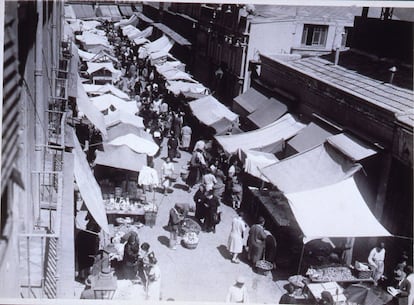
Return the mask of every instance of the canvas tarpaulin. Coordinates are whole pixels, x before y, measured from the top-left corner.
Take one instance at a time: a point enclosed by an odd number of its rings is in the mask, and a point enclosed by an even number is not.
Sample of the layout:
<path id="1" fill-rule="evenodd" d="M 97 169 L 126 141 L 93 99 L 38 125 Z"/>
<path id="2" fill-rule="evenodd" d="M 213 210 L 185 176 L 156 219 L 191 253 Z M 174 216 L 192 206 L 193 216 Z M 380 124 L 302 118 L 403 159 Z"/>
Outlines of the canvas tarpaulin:
<path id="1" fill-rule="evenodd" d="M 260 169 L 261 169 L 271 164 L 278 162 L 278 160 L 274 154 L 269 153 L 260 151 L 251 150 L 239 150 L 239 156 L 240 160 L 244 163 L 244 170 L 251 175 L 260 179 L 264 181 L 268 182 L 265 176 L 261 173 Z"/>
<path id="2" fill-rule="evenodd" d="M 239 115 L 246 116 L 253 112 L 261 106 L 267 103 L 268 98 L 264 95 L 255 89 L 251 87 L 250 87 L 245 92 L 238 96 L 234 98 L 234 109 Z"/>
<path id="3" fill-rule="evenodd" d="M 264 104 L 260 106 L 253 112 L 247 116 L 247 119 L 253 123 L 256 126 L 260 128 L 265 126 L 275 121 L 287 112 L 287 106 L 274 98 L 269 98 Z"/>
<path id="4" fill-rule="evenodd" d="M 87 161 L 86 156 L 82 149 L 77 137 L 74 128 L 72 131 L 74 146 L 73 152 L 74 156 L 74 173 L 77 184 L 83 200 L 93 218 L 103 231 L 109 234 L 109 230 L 106 212 L 100 188 L 94 177 Z"/>
<path id="5" fill-rule="evenodd" d="M 144 129 L 145 127 L 143 123 L 143 118 L 126 112 L 122 110 L 117 110 L 115 111 L 110 113 L 104 116 L 105 123 L 107 127 L 109 127 L 120 124 L 129 124 L 136 127 L 137 128 Z"/>
<path id="6" fill-rule="evenodd" d="M 177 69 L 173 69 L 165 71 L 161 73 L 160 73 L 167 81 L 180 80 L 182 80 L 190 82 L 197 83 L 197 81 L 193 79 L 191 75 L 187 73 Z"/>
<path id="7" fill-rule="evenodd" d="M 108 144 L 103 144 L 104 151 L 96 150 L 96 158 L 94 162 L 95 164 L 134 171 L 140 171 L 141 168 L 147 164 L 147 154 L 140 154 L 135 152 L 126 146 L 115 146 Z"/>
<path id="8" fill-rule="evenodd" d="M 190 101 L 189 105 L 193 114 L 199 121 L 208 126 L 212 125 L 223 118 L 225 118 L 231 122 L 238 122 L 238 115 L 232 112 L 225 106 L 212 96 L 210 95 L 191 102 Z"/>
<path id="9" fill-rule="evenodd" d="M 182 46 L 191 46 L 191 42 L 190 42 L 186 39 L 170 28 L 165 25 L 161 23 L 154 23 L 153 26 L 157 28 L 161 31 L 166 35 L 172 39 L 178 44 Z"/>
<path id="10" fill-rule="evenodd" d="M 302 152 L 307 150 L 311 148 L 324 143 L 327 138 L 333 135 L 330 131 L 312 122 L 306 127 L 300 131 L 297 135 L 287 142 L 287 145 L 291 147 L 295 152 Z"/>
<path id="11" fill-rule="evenodd" d="M 163 36 L 156 40 L 152 42 L 145 45 L 139 49 L 139 58 L 144 58 L 148 56 L 150 54 L 156 52 L 163 51 L 168 53 L 173 46 L 174 45 L 174 41 L 173 40 L 168 38 L 167 36 L 163 35 Z"/>
<path id="12" fill-rule="evenodd" d="M 84 114 L 88 119 L 101 133 L 103 138 L 107 137 L 106 127 L 103 114 L 91 103 L 85 91 L 79 75 L 77 77 L 77 106 L 78 110 Z"/>
<path id="13" fill-rule="evenodd" d="M 76 19 L 77 20 L 71 20 L 70 19 L 69 24 L 73 31 L 89 31 L 95 29 L 96 29 L 97 26 L 101 24 L 99 21 L 94 20 L 88 21 Z"/>
<path id="14" fill-rule="evenodd" d="M 147 132 L 141 128 L 139 128 L 133 125 L 127 123 L 123 123 L 121 124 L 114 125 L 112 126 L 107 128 L 108 136 L 108 141 L 110 141 L 127 134 L 132 134 L 144 139 L 152 143 L 154 143 L 152 136 L 152 135 Z"/>
<path id="15" fill-rule="evenodd" d="M 77 19 L 87 19 L 96 18 L 96 15 L 92 5 L 88 4 L 71 4 L 72 7 L 75 13 Z"/>
<path id="16" fill-rule="evenodd" d="M 343 180 L 351 176 L 362 167 L 358 164 L 355 164 L 336 152 L 327 142 L 302 153 L 300 153 L 264 168 L 261 170 L 265 177 L 280 190 L 286 193 L 300 192 L 329 185 Z"/>
<path id="17" fill-rule="evenodd" d="M 305 242 L 311 239 L 327 237 L 364 237 L 387 236 L 391 235 L 378 221 L 369 209 L 358 188 L 353 177 L 352 177 L 331 185 L 302 192 L 284 194 L 288 200 L 293 213 L 304 235 Z"/>
<path id="18" fill-rule="evenodd" d="M 140 137 L 136 135 L 132 134 L 125 134 L 127 135 L 120 136 L 109 142 L 109 144 L 117 146 L 120 146 L 125 145 L 137 153 L 141 153 L 146 154 L 150 156 L 154 156 L 157 152 L 159 148 L 158 145 L 151 141 Z"/>
<path id="19" fill-rule="evenodd" d="M 101 85 L 87 84 L 83 84 L 86 92 L 92 94 L 97 95 L 101 95 L 109 93 L 120 98 L 125 100 L 129 100 L 130 99 L 128 95 L 121 90 L 114 86 L 110 84 Z"/>
<path id="20" fill-rule="evenodd" d="M 175 95 L 179 95 L 181 93 L 185 96 L 189 93 L 196 94 L 209 95 L 209 90 L 203 85 L 199 83 L 190 83 L 182 81 L 167 81 L 166 86 L 167 89 Z"/>
<path id="21" fill-rule="evenodd" d="M 65 5 L 64 8 L 64 15 L 65 19 L 76 19 L 76 15 L 74 10 L 72 6 L 70 5 Z"/>
<path id="22" fill-rule="evenodd" d="M 328 143 L 340 151 L 352 160 L 354 161 L 358 161 L 366 158 L 376 154 L 378 152 L 372 148 L 351 136 L 346 134 L 339 134 L 334 136 L 327 138 Z"/>
<path id="23" fill-rule="evenodd" d="M 235 153 L 239 149 L 247 149 L 264 150 L 261 148 L 272 146 L 281 142 L 292 137 L 298 133 L 298 131 L 305 127 L 305 125 L 301 123 L 290 114 L 286 114 L 275 122 L 259 129 L 235 135 L 221 136 L 215 136 L 216 139 L 226 152 L 231 153 Z"/>
<path id="24" fill-rule="evenodd" d="M 174 70 L 176 69 L 184 72 L 185 70 L 185 65 L 181 62 L 177 60 L 173 61 L 168 61 L 164 63 L 160 64 L 156 64 L 155 67 L 158 73 L 162 73 L 169 70 Z"/>
<path id="25" fill-rule="evenodd" d="M 126 101 L 115 96 L 111 94 L 106 94 L 99 96 L 91 98 L 90 99 L 91 103 L 100 111 L 111 110 L 109 111 L 122 110 L 131 114 L 134 114 L 138 112 L 138 109 L 135 101 Z M 115 107 L 114 108 L 113 110 L 111 106 Z"/>
<path id="26" fill-rule="evenodd" d="M 128 19 L 123 19 L 118 22 L 117 21 L 114 25 L 115 30 L 116 29 L 120 27 L 122 28 L 127 26 L 130 25 L 136 27 L 138 23 L 139 20 L 138 19 L 135 15 L 131 14 L 132 16 Z"/>
<path id="27" fill-rule="evenodd" d="M 105 62 L 101 63 L 87 62 L 87 73 L 92 74 L 102 69 L 109 71 L 112 73 L 112 76 L 114 80 L 118 79 L 121 75 L 123 73 L 119 70 L 115 69 L 112 63 L 113 62 Z"/>
<path id="28" fill-rule="evenodd" d="M 76 39 L 77 39 L 86 45 L 96 45 L 98 44 L 106 46 L 110 46 L 108 39 L 104 36 L 103 36 L 89 32 L 83 32 L 82 35 L 76 35 Z"/>
<path id="29" fill-rule="evenodd" d="M 132 9 L 131 4 L 125 5 L 123 5 L 119 4 L 118 7 L 122 15 L 128 17 L 132 16 L 131 17 L 130 19 L 134 17 L 137 21 L 138 23 L 138 18 L 134 15 L 134 11 Z"/>

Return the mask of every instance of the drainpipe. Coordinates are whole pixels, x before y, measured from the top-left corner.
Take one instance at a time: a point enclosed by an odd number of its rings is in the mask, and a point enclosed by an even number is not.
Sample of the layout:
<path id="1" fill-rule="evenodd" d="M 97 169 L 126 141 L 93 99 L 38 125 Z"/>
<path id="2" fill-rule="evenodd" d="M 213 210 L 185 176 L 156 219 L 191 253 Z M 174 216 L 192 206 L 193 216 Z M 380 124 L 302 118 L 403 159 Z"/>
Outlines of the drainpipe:
<path id="1" fill-rule="evenodd" d="M 44 154 L 45 134 L 44 127 L 45 107 L 44 109 L 45 100 L 43 92 L 43 63 L 42 59 L 43 39 L 43 0 L 37 0 L 37 12 L 38 18 L 36 34 L 35 51 L 35 114 L 35 171 L 40 172 L 44 170 Z M 39 220 L 40 214 L 40 207 L 35 204 L 40 204 L 40 196 L 39 187 L 35 187 L 33 191 L 35 196 L 33 198 L 35 206 L 34 214 Z M 38 173 L 35 178 L 39 178 L 39 184 L 40 182 L 40 176 Z"/>
<path id="2" fill-rule="evenodd" d="M 58 65 L 58 57 L 60 48 L 59 43 L 57 36 L 57 26 L 58 18 L 57 14 L 58 10 L 58 4 L 56 0 L 53 1 L 52 16 L 52 26 L 51 24 L 52 32 L 52 96 L 54 96 L 54 94 L 56 86 L 56 81 Z"/>

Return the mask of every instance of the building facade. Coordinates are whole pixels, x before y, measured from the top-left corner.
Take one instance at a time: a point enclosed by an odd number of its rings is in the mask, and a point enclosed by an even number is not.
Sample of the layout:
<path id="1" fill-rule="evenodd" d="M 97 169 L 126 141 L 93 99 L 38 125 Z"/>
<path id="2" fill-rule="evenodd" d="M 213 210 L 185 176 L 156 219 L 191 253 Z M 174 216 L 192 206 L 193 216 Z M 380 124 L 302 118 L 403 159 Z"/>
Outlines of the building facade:
<path id="1" fill-rule="evenodd" d="M 0 296 L 7 297 L 55 298 L 60 288 L 57 283 L 59 268 L 58 257 L 62 251 L 61 226 L 62 197 L 64 188 L 63 171 L 65 144 L 63 125 L 65 115 L 67 96 L 67 71 L 69 58 L 65 52 L 69 46 L 63 40 L 63 2 L 59 1 L 3 1 L 5 21 L 1 31 L 4 36 L 3 79 L 2 162 L 1 185 L 2 196 L 1 205 L 0 279 Z M 73 189 L 73 180 L 69 179 L 65 184 Z"/>

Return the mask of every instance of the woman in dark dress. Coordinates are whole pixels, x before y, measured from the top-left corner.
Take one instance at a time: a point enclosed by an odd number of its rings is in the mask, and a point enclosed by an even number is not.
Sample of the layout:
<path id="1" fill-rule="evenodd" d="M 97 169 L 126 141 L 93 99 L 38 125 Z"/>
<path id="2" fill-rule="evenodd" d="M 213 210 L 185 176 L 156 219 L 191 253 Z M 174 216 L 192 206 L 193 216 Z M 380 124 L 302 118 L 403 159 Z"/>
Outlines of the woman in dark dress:
<path id="1" fill-rule="evenodd" d="M 201 184 L 199 187 L 193 198 L 195 203 L 195 217 L 201 225 L 201 220 L 205 218 L 205 214 L 204 203 L 206 198 L 205 194 L 205 190 L 204 185 Z"/>
<path id="2" fill-rule="evenodd" d="M 206 232 L 211 232 L 215 233 L 215 228 L 218 222 L 217 220 L 218 214 L 217 215 L 218 208 L 220 204 L 217 198 L 214 196 L 212 191 L 211 191 L 207 193 L 205 201 L 206 211 L 205 217 L 205 221 L 204 223 Z"/>

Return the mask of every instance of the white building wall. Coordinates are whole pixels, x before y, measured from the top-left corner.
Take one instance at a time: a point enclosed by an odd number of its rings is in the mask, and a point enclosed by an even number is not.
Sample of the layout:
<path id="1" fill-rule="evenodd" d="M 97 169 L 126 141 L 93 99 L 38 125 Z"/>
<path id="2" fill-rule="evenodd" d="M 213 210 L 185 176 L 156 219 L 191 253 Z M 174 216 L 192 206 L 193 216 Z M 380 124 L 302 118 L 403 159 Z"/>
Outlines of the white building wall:
<path id="1" fill-rule="evenodd" d="M 266 54 L 289 54 L 291 51 L 291 47 L 294 41 L 295 25 L 293 19 L 288 21 L 278 21 L 266 23 L 251 23 L 250 32 L 245 70 L 245 80 L 243 88 L 243 92 L 247 90 L 250 86 L 250 73 L 248 70 L 248 64 L 250 60 L 259 60 L 259 53 Z"/>

